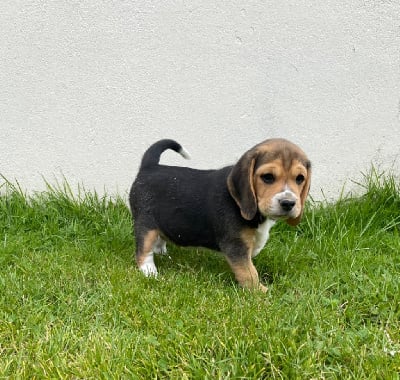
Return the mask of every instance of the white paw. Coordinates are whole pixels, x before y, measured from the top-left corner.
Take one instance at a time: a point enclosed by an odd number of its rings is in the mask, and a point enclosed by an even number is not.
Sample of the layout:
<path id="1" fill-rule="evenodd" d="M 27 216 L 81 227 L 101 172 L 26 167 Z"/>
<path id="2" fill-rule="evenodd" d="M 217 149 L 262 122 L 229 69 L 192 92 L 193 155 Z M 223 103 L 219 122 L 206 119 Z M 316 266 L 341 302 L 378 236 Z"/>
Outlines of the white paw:
<path id="1" fill-rule="evenodd" d="M 153 264 L 143 264 L 140 268 L 141 272 L 147 277 L 157 277 L 158 273 L 156 266 Z"/>
<path id="2" fill-rule="evenodd" d="M 158 273 L 157 269 L 154 263 L 153 254 L 153 252 L 150 252 L 139 269 L 140 269 L 143 274 L 147 277 L 152 277 L 150 276 L 157 277 Z"/>

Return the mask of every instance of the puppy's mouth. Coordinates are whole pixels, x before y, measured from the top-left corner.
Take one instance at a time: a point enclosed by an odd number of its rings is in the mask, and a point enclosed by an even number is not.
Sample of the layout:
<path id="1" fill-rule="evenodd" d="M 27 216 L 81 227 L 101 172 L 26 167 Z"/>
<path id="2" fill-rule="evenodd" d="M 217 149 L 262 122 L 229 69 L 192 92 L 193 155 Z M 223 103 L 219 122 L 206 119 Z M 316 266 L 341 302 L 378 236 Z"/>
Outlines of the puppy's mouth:
<path id="1" fill-rule="evenodd" d="M 277 220 L 285 220 L 291 218 L 296 218 L 298 215 L 298 213 L 292 212 L 287 212 L 273 213 L 269 212 L 265 213 L 262 212 L 263 216 L 264 216 L 270 219 Z"/>
<path id="2" fill-rule="evenodd" d="M 276 220 L 281 219 L 296 218 L 299 214 L 299 210 L 297 206 L 296 201 L 290 200 L 282 200 L 278 202 L 275 202 L 269 207 L 265 210 L 259 209 L 262 215 L 269 218 Z"/>

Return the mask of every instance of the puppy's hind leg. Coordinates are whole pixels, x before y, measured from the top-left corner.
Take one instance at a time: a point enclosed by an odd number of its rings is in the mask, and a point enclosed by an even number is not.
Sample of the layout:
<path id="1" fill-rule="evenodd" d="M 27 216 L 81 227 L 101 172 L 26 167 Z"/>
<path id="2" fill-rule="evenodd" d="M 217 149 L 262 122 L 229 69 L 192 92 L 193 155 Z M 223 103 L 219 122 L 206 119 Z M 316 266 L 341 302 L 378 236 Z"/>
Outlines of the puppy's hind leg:
<path id="1" fill-rule="evenodd" d="M 136 262 L 139 268 L 146 277 L 153 276 L 157 277 L 158 272 L 154 262 L 153 252 L 153 248 L 159 236 L 158 230 L 147 230 L 143 232 L 141 231 L 136 231 Z"/>
<path id="2" fill-rule="evenodd" d="M 166 243 L 159 235 L 155 243 L 154 244 L 153 248 L 153 252 L 157 254 L 167 254 L 167 250 Z"/>

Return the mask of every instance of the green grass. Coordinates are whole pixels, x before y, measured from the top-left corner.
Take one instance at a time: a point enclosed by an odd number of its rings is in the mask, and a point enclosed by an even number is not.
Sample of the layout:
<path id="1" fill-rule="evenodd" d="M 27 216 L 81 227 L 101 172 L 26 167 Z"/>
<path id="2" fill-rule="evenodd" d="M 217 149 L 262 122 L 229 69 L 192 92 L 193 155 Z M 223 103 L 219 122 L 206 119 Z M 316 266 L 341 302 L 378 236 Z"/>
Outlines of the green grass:
<path id="1" fill-rule="evenodd" d="M 237 286 L 222 256 L 206 250 L 169 247 L 169 256 L 156 256 L 160 276 L 156 279 L 145 279 L 133 265 L 133 243 L 130 215 L 124 200 L 102 197 L 84 190 L 75 196 L 66 185 L 28 196 L 15 185 L 3 180 L 0 189 L 0 372 L 0 378 L 21 379 L 65 378 L 72 379 L 344 379 L 399 379 L 400 375 L 400 206 L 399 183 L 394 177 L 370 172 L 361 186 L 362 196 L 342 198 L 334 204 L 311 202 L 300 225 L 295 229 L 281 223 L 273 229 L 267 246 L 254 262 L 269 290 L 267 294 L 242 290 Z"/>

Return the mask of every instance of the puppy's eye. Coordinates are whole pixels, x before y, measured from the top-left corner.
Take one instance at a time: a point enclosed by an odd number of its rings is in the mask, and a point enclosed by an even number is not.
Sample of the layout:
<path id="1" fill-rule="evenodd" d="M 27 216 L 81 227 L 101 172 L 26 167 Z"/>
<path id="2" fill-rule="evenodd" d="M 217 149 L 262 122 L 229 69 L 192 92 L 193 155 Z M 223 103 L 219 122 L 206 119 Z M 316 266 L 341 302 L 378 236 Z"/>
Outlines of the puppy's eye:
<path id="1" fill-rule="evenodd" d="M 305 178 L 302 174 L 301 174 L 297 176 L 295 182 L 296 180 L 297 185 L 301 185 L 304 182 Z"/>
<path id="2" fill-rule="evenodd" d="M 261 179 L 267 184 L 273 184 L 275 180 L 275 178 L 273 174 L 269 173 L 261 175 Z"/>

